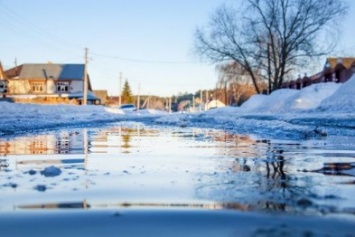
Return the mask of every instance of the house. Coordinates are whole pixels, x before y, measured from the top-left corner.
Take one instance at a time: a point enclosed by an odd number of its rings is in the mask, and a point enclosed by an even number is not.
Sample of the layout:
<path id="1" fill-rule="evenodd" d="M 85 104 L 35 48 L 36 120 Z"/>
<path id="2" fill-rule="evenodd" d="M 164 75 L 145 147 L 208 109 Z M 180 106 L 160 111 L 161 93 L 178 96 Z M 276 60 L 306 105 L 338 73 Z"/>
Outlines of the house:
<path id="1" fill-rule="evenodd" d="M 45 64 L 23 64 L 10 69 L 4 72 L 8 81 L 6 96 L 16 99 L 26 98 L 27 99 L 41 98 L 45 100 L 71 100 L 75 99 L 80 105 L 83 99 L 84 85 L 84 64 L 56 64 L 49 63 Z M 88 77 L 88 89 L 87 104 L 100 104 L 100 100 L 93 94 L 89 74 Z"/>
<path id="2" fill-rule="evenodd" d="M 305 74 L 303 78 L 300 77 L 296 80 L 291 81 L 283 83 L 282 88 L 301 89 L 307 86 L 318 83 L 325 82 L 332 82 L 341 83 L 346 81 L 351 78 L 352 75 L 355 74 L 355 57 L 349 58 L 327 58 L 325 64 L 323 70 L 309 77 Z"/>
<path id="3" fill-rule="evenodd" d="M 6 76 L 3 69 L 1 62 L 0 63 L 0 94 L 1 98 L 6 92 L 7 94 L 7 83 Z"/>
<path id="4" fill-rule="evenodd" d="M 206 104 L 206 110 L 217 108 L 223 107 L 227 106 L 224 103 L 219 100 L 215 99 L 214 99 L 210 101 Z"/>

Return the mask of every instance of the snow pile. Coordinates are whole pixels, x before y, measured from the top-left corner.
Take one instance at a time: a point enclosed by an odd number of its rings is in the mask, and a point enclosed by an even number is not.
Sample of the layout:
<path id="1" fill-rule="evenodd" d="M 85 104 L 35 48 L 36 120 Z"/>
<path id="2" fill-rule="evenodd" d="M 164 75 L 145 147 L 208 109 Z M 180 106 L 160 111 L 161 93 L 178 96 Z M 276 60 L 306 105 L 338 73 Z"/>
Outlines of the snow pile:
<path id="1" fill-rule="evenodd" d="M 115 108 L 109 107 L 105 107 L 105 111 L 109 113 L 118 114 L 125 114 L 123 110 Z"/>
<path id="2" fill-rule="evenodd" d="M 166 111 L 157 110 L 153 109 L 142 109 L 138 111 L 138 114 L 143 115 L 149 115 L 147 114 L 154 115 L 166 115 L 170 114 Z"/>
<path id="3" fill-rule="evenodd" d="M 223 107 L 216 109 L 211 109 L 206 111 L 205 113 L 209 115 L 234 115 L 241 112 L 241 109 L 238 107 L 231 107 L 225 106 L 227 107 Z"/>
<path id="4" fill-rule="evenodd" d="M 297 93 L 289 97 L 284 101 L 283 105 L 278 112 L 293 112 L 309 110 L 316 109 L 321 103 L 324 99 L 332 95 L 340 86 L 340 84 L 332 83 L 322 83 L 318 84 L 314 84 L 310 86 L 304 88 Z"/>
<path id="5" fill-rule="evenodd" d="M 276 113 L 280 111 L 286 106 L 285 103 L 288 98 L 298 93 L 298 90 L 290 89 L 280 89 L 271 93 L 270 95 L 262 97 L 258 96 L 258 98 L 254 99 L 253 104 L 256 106 L 248 105 L 247 103 L 247 109 L 249 106 L 249 110 L 245 110 L 244 112 L 260 113 Z"/>
<path id="6" fill-rule="evenodd" d="M 258 94 L 253 96 L 240 107 L 242 113 L 287 113 L 291 112 L 293 113 L 310 111 L 318 108 L 324 100 L 331 96 L 337 91 L 338 94 L 341 94 L 345 97 L 349 98 L 349 95 L 353 96 L 355 92 L 355 79 L 353 85 L 354 86 L 348 85 L 349 81 L 343 85 L 331 82 L 315 84 L 311 85 L 300 90 L 290 89 L 282 89 L 274 91 L 271 95 L 262 95 Z M 347 100 L 348 104 L 343 103 L 343 99 L 335 101 L 334 97 L 331 101 L 333 103 L 326 105 L 327 109 L 322 109 L 325 110 L 338 111 L 339 108 L 346 108 L 349 110 L 343 109 L 341 110 L 350 112 L 354 110 L 351 104 L 355 104 L 354 100 L 349 99 Z"/>
<path id="7" fill-rule="evenodd" d="M 267 96 L 268 95 L 255 94 L 257 95 L 254 95 L 241 105 L 241 108 L 243 112 L 248 112 L 252 111 L 261 106 L 264 100 L 266 100 Z"/>
<path id="8" fill-rule="evenodd" d="M 340 88 L 327 98 L 323 100 L 319 107 L 320 112 L 321 111 L 336 112 L 348 113 L 346 112 L 354 113 L 355 111 L 355 73 L 349 80 L 341 85 Z"/>

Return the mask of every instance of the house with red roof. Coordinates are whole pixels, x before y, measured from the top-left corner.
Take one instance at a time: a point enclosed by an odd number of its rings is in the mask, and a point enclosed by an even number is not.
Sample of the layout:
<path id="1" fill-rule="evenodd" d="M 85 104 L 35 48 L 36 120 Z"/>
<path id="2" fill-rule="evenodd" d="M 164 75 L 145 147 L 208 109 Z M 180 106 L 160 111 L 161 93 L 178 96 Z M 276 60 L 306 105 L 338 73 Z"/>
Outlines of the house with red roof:
<path id="1" fill-rule="evenodd" d="M 304 75 L 304 77 L 299 77 L 298 79 L 290 81 L 283 83 L 282 88 L 301 89 L 310 85 L 323 82 L 332 82 L 341 83 L 346 81 L 350 79 L 355 72 L 355 57 L 350 57 L 348 58 L 327 58 L 322 71 L 319 72 L 311 76 Z"/>

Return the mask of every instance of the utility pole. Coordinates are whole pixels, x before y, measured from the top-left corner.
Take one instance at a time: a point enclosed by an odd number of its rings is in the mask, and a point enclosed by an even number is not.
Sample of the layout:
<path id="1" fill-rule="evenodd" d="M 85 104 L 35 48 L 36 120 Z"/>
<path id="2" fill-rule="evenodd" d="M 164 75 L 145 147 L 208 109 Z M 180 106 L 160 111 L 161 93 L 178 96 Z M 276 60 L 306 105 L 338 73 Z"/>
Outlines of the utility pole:
<path id="1" fill-rule="evenodd" d="M 203 100 L 203 96 L 202 98 L 203 94 L 202 96 L 202 91 L 200 88 L 200 99 L 199 112 L 201 112 L 202 108 Z"/>
<path id="2" fill-rule="evenodd" d="M 82 105 L 87 105 L 88 88 L 88 83 L 87 72 L 88 56 L 88 48 L 85 48 L 85 56 L 84 61 L 85 59 L 84 70 L 84 83 L 83 94 L 83 98 Z"/>
<path id="3" fill-rule="evenodd" d="M 16 56 L 14 61 L 15 67 L 15 76 L 19 76 L 18 75 L 17 72 L 18 74 L 17 67 L 17 60 Z"/>
<path id="4" fill-rule="evenodd" d="M 140 106 L 140 84 L 139 82 L 138 87 L 137 102 L 137 112 L 139 110 Z"/>
<path id="5" fill-rule="evenodd" d="M 169 113 L 171 113 L 172 99 L 173 98 L 169 97 Z"/>
<path id="6" fill-rule="evenodd" d="M 193 94 L 192 101 L 193 113 L 195 113 L 196 112 L 195 107 L 195 97 Z"/>
<path id="7" fill-rule="evenodd" d="M 119 83 L 119 108 L 121 106 L 122 100 L 122 72 L 120 72 Z"/>
<path id="8" fill-rule="evenodd" d="M 208 105 L 208 90 L 206 90 L 205 97 L 206 100 L 205 105 L 205 111 L 207 111 Z"/>

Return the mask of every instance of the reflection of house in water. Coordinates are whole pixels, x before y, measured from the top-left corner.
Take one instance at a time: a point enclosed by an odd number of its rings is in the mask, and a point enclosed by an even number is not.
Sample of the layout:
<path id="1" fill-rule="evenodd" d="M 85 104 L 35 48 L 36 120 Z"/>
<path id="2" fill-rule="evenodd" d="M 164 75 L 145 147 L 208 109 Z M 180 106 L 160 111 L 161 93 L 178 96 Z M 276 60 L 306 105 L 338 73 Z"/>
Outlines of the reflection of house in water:
<path id="1" fill-rule="evenodd" d="M 238 157 L 248 158 L 249 157 L 255 157 L 255 155 L 258 151 L 258 147 L 254 146 L 253 145 L 257 142 L 248 136 L 240 135 L 230 134 L 226 132 L 220 132 L 218 133 L 212 134 L 208 134 L 214 142 L 218 142 L 221 144 L 218 147 L 221 153 L 227 156 Z"/>
<path id="2" fill-rule="evenodd" d="M 77 133 L 61 132 L 61 133 L 45 135 L 41 135 L 30 137 L 25 136 L 9 141 L 0 141 L 0 156 L 15 155 L 22 155 L 41 154 L 45 155 L 56 154 L 84 154 L 83 137 L 83 133 Z"/>
<path id="3" fill-rule="evenodd" d="M 9 151 L 10 143 L 6 141 L 2 142 L 4 141 L 0 141 L 0 156 L 3 156 L 9 153 Z"/>
<path id="4" fill-rule="evenodd" d="M 5 168 L 9 166 L 8 159 L 0 159 L 0 170 L 3 168 Z"/>

